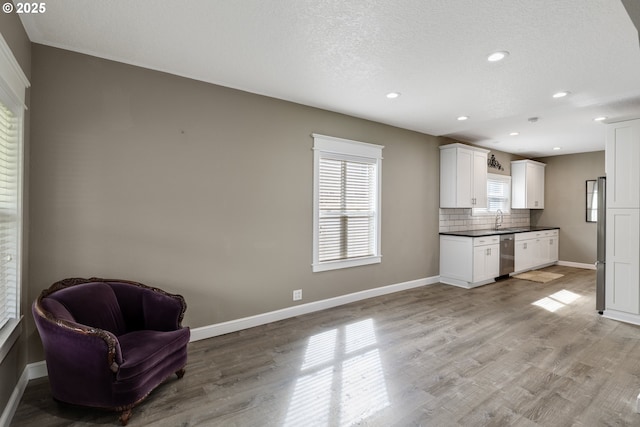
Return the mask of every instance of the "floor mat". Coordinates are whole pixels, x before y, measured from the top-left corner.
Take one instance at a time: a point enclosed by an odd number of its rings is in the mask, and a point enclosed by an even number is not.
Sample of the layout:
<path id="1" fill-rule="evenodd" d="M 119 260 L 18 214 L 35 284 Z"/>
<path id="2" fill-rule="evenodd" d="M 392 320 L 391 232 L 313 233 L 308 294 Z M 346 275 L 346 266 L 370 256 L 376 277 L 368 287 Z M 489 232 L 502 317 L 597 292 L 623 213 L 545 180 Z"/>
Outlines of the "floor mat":
<path id="1" fill-rule="evenodd" d="M 521 279 L 528 280 L 541 283 L 546 283 L 556 279 L 565 276 L 562 274 L 554 273 L 542 271 L 530 271 L 512 276 L 515 278 Z"/>

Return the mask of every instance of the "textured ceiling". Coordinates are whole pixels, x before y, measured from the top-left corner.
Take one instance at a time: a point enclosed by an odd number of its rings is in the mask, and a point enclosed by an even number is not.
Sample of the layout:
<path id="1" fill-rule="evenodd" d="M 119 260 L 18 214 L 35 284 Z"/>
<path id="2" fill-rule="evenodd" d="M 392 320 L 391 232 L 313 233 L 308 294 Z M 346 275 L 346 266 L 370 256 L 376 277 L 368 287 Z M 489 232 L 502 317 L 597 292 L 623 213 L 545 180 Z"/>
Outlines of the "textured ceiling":
<path id="1" fill-rule="evenodd" d="M 530 156 L 553 155 L 604 149 L 605 127 L 592 119 L 603 114 L 611 122 L 640 116 L 640 52 L 638 32 L 620 0 L 265 0 L 112 0 L 98 1 L 60 0 L 48 2 L 45 14 L 20 16 L 32 41 L 347 114 L 435 135 L 443 135 L 504 151 Z M 497 49 L 511 52 L 503 62 L 488 63 L 486 56 Z M 552 94 L 563 89 L 572 93 L 563 99 L 552 99 Z M 402 94 L 392 101 L 384 95 L 393 90 Z M 471 117 L 466 121 L 455 120 L 462 115 Z M 529 117 L 539 117 L 537 123 L 529 123 Z"/>

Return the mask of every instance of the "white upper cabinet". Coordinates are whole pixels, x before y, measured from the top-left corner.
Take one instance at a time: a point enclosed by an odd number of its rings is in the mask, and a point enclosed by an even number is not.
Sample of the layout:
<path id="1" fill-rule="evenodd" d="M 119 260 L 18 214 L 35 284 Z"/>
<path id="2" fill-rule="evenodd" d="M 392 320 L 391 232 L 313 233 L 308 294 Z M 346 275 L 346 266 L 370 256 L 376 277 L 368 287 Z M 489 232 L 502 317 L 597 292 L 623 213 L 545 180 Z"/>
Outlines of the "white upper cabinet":
<path id="1" fill-rule="evenodd" d="M 640 208 L 640 152 L 640 119 L 608 124 L 606 147 L 607 199 L 607 208 Z"/>
<path id="2" fill-rule="evenodd" d="M 530 160 L 511 161 L 512 191 L 512 200 L 511 207 L 515 209 L 544 209 L 544 182 L 545 164 Z"/>
<path id="3" fill-rule="evenodd" d="M 487 156 L 488 150 L 461 144 L 440 145 L 440 208 L 487 208 Z"/>

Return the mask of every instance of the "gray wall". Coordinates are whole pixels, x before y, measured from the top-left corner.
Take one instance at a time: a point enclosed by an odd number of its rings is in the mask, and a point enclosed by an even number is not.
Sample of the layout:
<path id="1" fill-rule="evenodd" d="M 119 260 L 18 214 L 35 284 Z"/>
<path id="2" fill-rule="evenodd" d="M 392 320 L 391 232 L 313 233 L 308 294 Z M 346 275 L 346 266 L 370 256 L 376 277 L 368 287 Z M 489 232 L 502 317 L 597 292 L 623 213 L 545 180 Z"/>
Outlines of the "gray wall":
<path id="1" fill-rule="evenodd" d="M 26 118 L 27 169 L 25 206 L 30 224 L 26 242 L 30 267 L 24 276 L 22 310 L 25 315 L 25 331 L 0 367 L 0 408 L 4 407 L 27 361 L 43 360 L 42 350 L 28 308 L 39 292 L 56 280 L 72 276 L 105 276 L 140 280 L 185 295 L 190 306 L 184 323 L 197 327 L 292 306 L 291 290 L 303 288 L 304 303 L 438 274 L 438 145 L 450 141 L 347 116 L 48 47 L 30 44 L 16 15 L 0 14 L 0 30 L 32 83 Z M 382 264 L 314 274 L 311 270 L 312 173 L 311 132 L 385 145 L 383 167 Z M 531 216 L 538 225 L 561 226 L 560 260 L 591 263 L 595 255 L 595 225 L 584 222 L 584 181 L 604 174 L 604 152 L 546 158 L 546 209 Z M 498 158 L 508 168 L 508 159 Z"/>
<path id="2" fill-rule="evenodd" d="M 29 213 L 28 196 L 28 187 L 29 143 L 30 135 L 29 131 L 30 113 L 27 109 L 24 116 L 25 122 L 24 126 L 25 152 L 24 208 L 25 220 L 23 224 L 24 246 L 24 254 L 22 259 L 23 273 L 21 312 L 25 317 L 23 321 L 23 332 L 0 365 L 0 413 L 1 415 L 26 365 L 27 357 L 28 326 L 31 317 L 29 309 L 30 301 L 28 290 L 28 272 L 26 267 L 28 263 L 28 217 Z M 27 78 L 31 79 L 31 44 L 17 15 L 0 13 L 0 32 L 7 43 Z M 28 89 L 25 100 L 28 107 L 30 104 L 30 97 Z"/>
<path id="3" fill-rule="evenodd" d="M 546 164 L 545 173 L 545 210 L 531 210 L 531 225 L 560 226 L 560 236 L 559 259 L 563 261 L 591 264 L 595 263 L 596 251 L 596 223 L 586 223 L 586 180 L 595 179 L 599 176 L 605 175 L 605 151 L 557 156 L 535 159 Z"/>
<path id="4" fill-rule="evenodd" d="M 302 304 L 382 286 L 438 275 L 438 198 L 439 138 L 334 113 L 45 46 L 33 44 L 31 198 L 31 297 L 54 281 L 71 276 L 103 276 L 136 280 L 185 295 L 188 305 L 185 323 L 195 328 L 293 306 L 292 289 L 303 289 Z M 382 172 L 382 264 L 312 274 L 312 132 L 384 145 Z M 42 359 L 35 343 L 29 361 Z"/>

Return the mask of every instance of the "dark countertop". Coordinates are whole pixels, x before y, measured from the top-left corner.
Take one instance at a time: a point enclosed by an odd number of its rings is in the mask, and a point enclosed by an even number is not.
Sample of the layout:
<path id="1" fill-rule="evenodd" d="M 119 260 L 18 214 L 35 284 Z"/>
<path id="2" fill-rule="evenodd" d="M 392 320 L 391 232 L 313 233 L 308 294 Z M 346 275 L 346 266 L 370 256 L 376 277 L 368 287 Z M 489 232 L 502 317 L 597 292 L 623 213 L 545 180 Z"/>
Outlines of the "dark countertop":
<path id="1" fill-rule="evenodd" d="M 545 226 L 528 226 L 525 227 L 501 228 L 497 230 L 493 229 L 467 230 L 446 232 L 440 232 L 439 235 L 447 235 L 465 237 L 484 237 L 493 235 L 510 234 L 540 231 L 559 229 L 559 227 Z"/>

